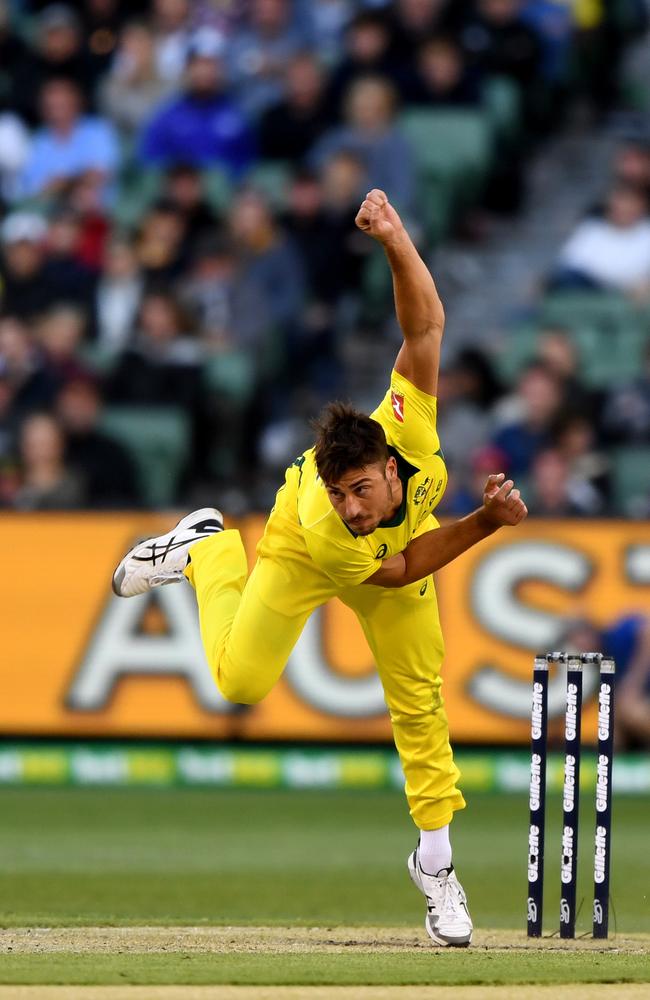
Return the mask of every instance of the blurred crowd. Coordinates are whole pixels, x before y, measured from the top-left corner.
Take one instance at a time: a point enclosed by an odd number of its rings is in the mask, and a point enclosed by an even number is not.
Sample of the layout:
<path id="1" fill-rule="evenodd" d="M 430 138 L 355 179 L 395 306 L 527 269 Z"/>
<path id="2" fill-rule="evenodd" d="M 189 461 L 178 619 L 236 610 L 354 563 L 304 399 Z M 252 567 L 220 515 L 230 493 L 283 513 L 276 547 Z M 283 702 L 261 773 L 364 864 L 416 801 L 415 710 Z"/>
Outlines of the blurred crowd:
<path id="1" fill-rule="evenodd" d="M 353 227 L 356 208 L 368 187 L 384 188 L 403 215 L 426 257 L 446 234 L 476 238 L 479 213 L 516 213 L 523 203 L 529 156 L 561 126 L 572 101 L 582 101 L 596 120 L 622 100 L 620 67 L 628 43 L 647 29 L 641 0 L 403 0 L 364 2 L 345 0 L 89 0 L 63 4 L 0 0 L 0 506 L 22 510 L 134 507 L 157 503 L 217 502 L 241 509 L 266 505 L 283 466 L 310 440 L 307 420 L 327 398 L 358 395 L 366 357 L 394 334 L 390 296 L 377 291 L 374 246 Z M 497 359 L 478 347 L 458 352 L 440 379 L 440 434 L 452 473 L 444 511 L 460 514 L 475 507 L 486 472 L 503 470 L 527 485 L 531 511 L 544 517 L 621 514 L 608 455 L 616 444 L 650 444 L 650 341 L 639 347 L 643 360 L 631 378 L 607 387 L 584 381 L 580 352 L 570 328 L 539 323 L 530 357 L 506 377 Z M 621 295 L 641 317 L 650 299 L 650 139 L 640 134 L 621 144 L 613 164 L 611 185 L 558 254 L 555 269 L 544 278 L 548 295 Z M 472 195 L 447 189 L 447 220 L 437 230 L 428 223 L 434 190 L 426 131 L 433 112 L 453 121 L 495 120 L 495 93 L 504 101 L 489 134 L 489 165 Z M 145 459 L 163 455 L 156 472 Z"/>

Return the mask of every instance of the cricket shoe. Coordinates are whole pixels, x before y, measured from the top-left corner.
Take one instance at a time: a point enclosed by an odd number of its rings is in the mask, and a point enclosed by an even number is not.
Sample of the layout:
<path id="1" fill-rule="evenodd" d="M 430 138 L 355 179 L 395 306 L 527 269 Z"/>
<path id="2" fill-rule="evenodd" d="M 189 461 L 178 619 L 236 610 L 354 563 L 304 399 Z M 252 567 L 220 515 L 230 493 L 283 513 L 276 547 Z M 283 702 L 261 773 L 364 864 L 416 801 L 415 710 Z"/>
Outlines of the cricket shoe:
<path id="1" fill-rule="evenodd" d="M 452 867 L 443 870 L 446 874 L 439 876 L 433 876 L 426 873 L 420 867 L 417 848 L 408 858 L 408 868 L 411 879 L 425 897 L 427 904 L 427 915 L 425 919 L 425 925 L 427 932 L 434 942 L 443 946 L 466 947 L 471 943 L 473 926 L 467 907 L 466 895 Z"/>
<path id="2" fill-rule="evenodd" d="M 205 508 L 193 512 L 181 519 L 171 531 L 165 534 L 138 542 L 124 557 L 113 574 L 112 589 L 117 596 L 128 597 L 144 593 L 157 586 L 183 581 L 190 547 L 197 542 L 223 530 L 223 516 L 216 508 Z"/>

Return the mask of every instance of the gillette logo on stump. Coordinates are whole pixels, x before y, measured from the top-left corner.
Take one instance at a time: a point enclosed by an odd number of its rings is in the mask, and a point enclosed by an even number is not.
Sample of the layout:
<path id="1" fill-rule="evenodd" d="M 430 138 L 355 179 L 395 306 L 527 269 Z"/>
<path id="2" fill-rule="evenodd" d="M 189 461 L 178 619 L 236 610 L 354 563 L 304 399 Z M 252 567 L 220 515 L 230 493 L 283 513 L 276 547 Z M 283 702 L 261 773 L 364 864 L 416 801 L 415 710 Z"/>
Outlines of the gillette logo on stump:
<path id="1" fill-rule="evenodd" d="M 594 867 L 594 880 L 596 884 L 601 884 L 605 881 L 606 873 L 607 845 L 607 831 L 605 827 L 599 825 L 596 829 L 595 844 Z"/>
<path id="2" fill-rule="evenodd" d="M 565 761 L 565 768 L 563 796 L 563 808 L 566 813 L 573 811 L 574 807 L 575 776 L 576 766 L 576 759 L 572 754 L 567 754 Z"/>
<path id="3" fill-rule="evenodd" d="M 576 739 L 577 700 L 578 687 L 573 683 L 568 685 L 567 690 L 566 732 L 566 739 L 571 741 Z"/>
<path id="4" fill-rule="evenodd" d="M 540 807 L 541 770 L 541 756 L 537 753 L 533 753 L 531 759 L 531 773 L 530 788 L 529 807 L 531 811 L 537 811 Z"/>
<path id="5" fill-rule="evenodd" d="M 542 734 L 542 695 L 543 689 L 541 683 L 535 682 L 533 686 L 532 717 L 532 738 L 536 740 L 541 738 Z"/>
<path id="6" fill-rule="evenodd" d="M 607 755 L 601 754 L 600 753 L 597 764 L 596 805 L 597 812 L 603 812 L 607 809 L 607 805 L 609 782 L 609 759 Z"/>
<path id="7" fill-rule="evenodd" d="M 611 711 L 611 686 L 608 684 L 602 684 L 600 690 L 598 720 L 598 737 L 601 741 L 609 738 L 610 731 Z"/>
<path id="8" fill-rule="evenodd" d="M 528 879 L 529 883 L 533 883 L 537 881 L 539 873 L 540 851 L 540 830 L 537 825 L 532 824 L 529 829 L 529 852 Z"/>

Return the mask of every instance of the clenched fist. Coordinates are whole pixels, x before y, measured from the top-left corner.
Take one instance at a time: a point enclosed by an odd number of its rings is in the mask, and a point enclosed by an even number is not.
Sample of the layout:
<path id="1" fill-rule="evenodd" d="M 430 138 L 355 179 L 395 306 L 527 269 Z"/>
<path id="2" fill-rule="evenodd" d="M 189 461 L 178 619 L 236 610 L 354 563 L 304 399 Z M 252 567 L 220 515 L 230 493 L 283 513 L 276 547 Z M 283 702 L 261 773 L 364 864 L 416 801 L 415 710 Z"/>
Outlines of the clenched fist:
<path id="1" fill-rule="evenodd" d="M 357 227 L 366 232 L 380 242 L 385 243 L 391 240 L 402 232 L 404 227 L 398 214 L 391 205 L 385 193 L 378 189 L 373 189 L 368 193 L 361 206 L 355 220 Z"/>

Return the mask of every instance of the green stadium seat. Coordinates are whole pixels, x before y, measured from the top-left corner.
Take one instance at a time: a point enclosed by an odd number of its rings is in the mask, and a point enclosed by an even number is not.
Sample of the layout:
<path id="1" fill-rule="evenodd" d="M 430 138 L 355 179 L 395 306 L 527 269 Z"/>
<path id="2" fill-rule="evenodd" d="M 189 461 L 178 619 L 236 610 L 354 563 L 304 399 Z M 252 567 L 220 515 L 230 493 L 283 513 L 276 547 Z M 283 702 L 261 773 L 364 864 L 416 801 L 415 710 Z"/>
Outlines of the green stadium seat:
<path id="1" fill-rule="evenodd" d="M 468 204 L 477 196 L 491 164 L 493 153 L 493 131 L 489 117 L 485 112 L 466 109 L 458 110 L 409 108 L 402 115 L 399 122 L 413 149 L 420 175 L 452 179 L 457 195 Z"/>
<path id="2" fill-rule="evenodd" d="M 178 407 L 150 407 L 112 406 L 105 409 L 102 419 L 102 429 L 122 444 L 130 453 L 136 465 L 141 494 L 146 504 L 156 508 L 172 505 L 175 501 L 191 443 L 190 417 Z"/>
<path id="3" fill-rule="evenodd" d="M 561 323 L 578 350 L 580 378 L 589 386 L 595 388 L 606 388 L 610 385 L 630 380 L 637 374 L 641 365 L 647 337 L 637 328 L 602 329 L 591 325 L 576 325 Z M 506 383 L 511 383 L 525 365 L 536 357 L 539 338 L 545 327 L 556 324 L 525 324 L 511 330 L 505 343 L 496 354 L 495 359 L 499 373 Z"/>
<path id="4" fill-rule="evenodd" d="M 271 205 L 276 209 L 281 209 L 286 206 L 288 190 L 292 173 L 290 164 L 280 161 L 258 163 L 246 174 L 246 183 L 259 191 L 267 197 Z"/>
<path id="5" fill-rule="evenodd" d="M 421 176 L 419 180 L 418 219 L 423 228 L 423 234 L 429 246 L 436 246 L 443 240 L 450 230 L 453 218 L 455 197 L 453 187 L 453 182 L 448 179 L 430 176 Z"/>
<path id="6" fill-rule="evenodd" d="M 605 388 L 610 385 L 627 381 L 638 375 L 642 362 L 644 343 L 644 338 L 638 330 L 622 330 L 612 333 L 591 329 L 581 328 L 573 331 L 573 335 L 581 348 L 581 355 L 583 362 L 582 373 L 586 383 L 592 386 Z"/>
<path id="7" fill-rule="evenodd" d="M 95 342 L 91 342 L 80 345 L 79 355 L 84 364 L 88 366 L 96 375 L 104 376 L 110 373 L 115 366 L 119 355 L 116 351 L 110 349 Z"/>
<path id="8" fill-rule="evenodd" d="M 228 416 L 229 430 L 228 435 L 211 447 L 205 459 L 206 465 L 213 475 L 221 479 L 226 479 L 236 472 L 245 432 L 244 412 L 255 391 L 257 358 L 249 352 L 239 351 L 231 351 L 210 357 L 203 367 L 203 378 L 208 406 L 217 414 L 226 412 Z M 216 399 L 210 400 L 210 393 L 215 393 Z"/>
<path id="9" fill-rule="evenodd" d="M 227 397 L 235 402 L 245 405 L 251 397 L 255 386 L 254 360 L 249 352 L 238 351 L 232 351 L 225 353 L 219 354 L 209 359 L 203 366 L 203 378 L 206 389 Z"/>
<path id="10" fill-rule="evenodd" d="M 113 215 L 118 227 L 128 229 L 135 226 L 160 194 L 163 174 L 158 168 L 147 168 L 129 171 L 120 181 L 116 200 L 113 210 Z"/>
<path id="11" fill-rule="evenodd" d="M 506 384 L 511 384 L 523 368 L 535 358 L 540 328 L 536 325 L 522 325 L 511 329 L 504 344 L 500 346 L 494 357 L 499 374 Z"/>
<path id="12" fill-rule="evenodd" d="M 647 512 L 650 505 L 650 447 L 632 446 L 626 446 L 612 450 L 612 462 L 614 502 L 617 508 L 631 516 L 647 516 Z"/>
<path id="13" fill-rule="evenodd" d="M 509 77 L 493 76 L 486 80 L 483 89 L 483 102 L 488 116 L 497 137 L 507 143 L 515 142 L 521 130 L 521 95 L 517 86 Z"/>
<path id="14" fill-rule="evenodd" d="M 374 246 L 371 251 L 363 267 L 362 280 L 362 295 L 364 303 L 364 314 L 366 321 L 371 323 L 380 321 L 389 307 L 392 295 L 392 277 L 382 247 Z"/>
<path id="15" fill-rule="evenodd" d="M 210 168 L 202 172 L 203 189 L 207 200 L 213 210 L 219 215 L 225 214 L 232 200 L 233 186 L 229 176 L 222 168 Z"/>
<path id="16" fill-rule="evenodd" d="M 541 305 L 541 323 L 571 326 L 582 326 L 586 325 L 610 330 L 622 327 L 629 329 L 639 327 L 639 313 L 632 303 L 622 294 L 596 291 L 586 292 L 572 292 L 567 291 L 546 296 Z"/>
<path id="17" fill-rule="evenodd" d="M 643 316 L 631 302 L 620 294 L 591 292 L 583 293 L 566 292 L 547 297 L 542 304 L 540 312 L 540 326 L 545 327 L 554 326 L 566 328 L 579 345 L 582 362 L 582 372 L 586 381 L 593 386 L 606 386 L 611 383 L 627 380 L 637 373 L 643 357 L 645 333 L 645 324 Z"/>

